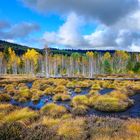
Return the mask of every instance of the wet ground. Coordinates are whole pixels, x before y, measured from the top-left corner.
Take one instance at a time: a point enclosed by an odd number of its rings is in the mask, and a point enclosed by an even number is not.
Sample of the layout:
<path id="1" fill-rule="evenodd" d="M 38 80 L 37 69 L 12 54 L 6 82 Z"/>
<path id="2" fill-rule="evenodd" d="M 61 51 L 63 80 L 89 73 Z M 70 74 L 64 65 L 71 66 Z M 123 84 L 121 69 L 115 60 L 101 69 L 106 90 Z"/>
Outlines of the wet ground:
<path id="1" fill-rule="evenodd" d="M 136 118 L 140 117 L 140 94 L 137 94 L 133 96 L 130 98 L 134 100 L 134 105 L 125 111 L 123 112 L 104 112 L 98 111 L 94 109 L 90 109 L 88 113 L 86 114 L 89 115 L 94 115 L 103 116 L 120 117 L 131 117 Z M 39 103 L 35 103 L 31 101 L 29 101 L 25 103 L 21 103 L 16 101 L 12 99 L 10 102 L 11 104 L 23 107 L 29 107 L 33 109 L 38 110 L 40 109 L 45 105 L 49 103 L 53 103 L 52 96 L 44 96 L 42 97 L 41 97 L 39 101 L 37 102 Z M 77 93 L 73 92 L 75 91 L 71 89 L 68 90 L 71 97 L 71 99 L 76 96 L 79 95 L 84 95 L 88 94 L 88 93 L 90 89 L 88 88 L 84 88 L 86 89 L 82 89 L 82 92 L 77 94 Z M 59 101 L 55 102 L 56 104 L 65 106 L 67 109 L 71 110 L 71 108 L 70 101 Z M 105 89 L 107 88 L 100 90 L 99 93 L 103 95 L 111 92 L 112 91 L 114 90 L 112 89 Z M 27 82 L 29 83 L 26 83 L 29 88 L 33 87 L 32 86 L 32 82 Z M 5 88 L 1 87 L 0 86 L 0 90 L 2 90 Z"/>

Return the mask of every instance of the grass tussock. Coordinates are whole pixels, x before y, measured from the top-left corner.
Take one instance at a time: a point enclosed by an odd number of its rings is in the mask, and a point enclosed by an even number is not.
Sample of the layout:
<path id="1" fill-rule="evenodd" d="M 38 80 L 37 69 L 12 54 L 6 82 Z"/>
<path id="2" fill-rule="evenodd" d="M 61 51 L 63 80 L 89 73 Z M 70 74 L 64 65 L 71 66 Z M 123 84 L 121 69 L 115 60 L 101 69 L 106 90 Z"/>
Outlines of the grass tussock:
<path id="1" fill-rule="evenodd" d="M 81 88 L 75 88 L 74 92 L 79 93 L 82 91 Z"/>
<path id="2" fill-rule="evenodd" d="M 56 101 L 70 101 L 71 98 L 70 95 L 60 94 L 62 93 L 58 94 L 57 94 L 53 96 L 53 100 Z"/>
<path id="3" fill-rule="evenodd" d="M 31 110 L 27 108 L 23 108 L 25 109 L 16 110 L 6 115 L 2 120 L 2 122 L 6 123 L 10 123 L 18 121 L 24 121 L 28 120 L 37 116 L 37 113 L 36 112 Z"/>
<path id="4" fill-rule="evenodd" d="M 94 104 L 94 108 L 101 111 L 112 112 L 124 111 L 125 110 L 129 107 L 129 103 L 127 102 L 123 102 L 125 101 L 120 100 L 117 98 L 106 96 L 102 96 L 98 97 Z"/>
<path id="5" fill-rule="evenodd" d="M 72 105 L 75 106 L 84 105 L 88 105 L 89 104 L 89 100 L 88 100 L 87 96 L 83 95 L 77 95 L 79 96 L 75 96 L 72 100 Z"/>
<path id="6" fill-rule="evenodd" d="M 0 101 L 2 102 L 6 102 L 11 100 L 11 96 L 8 94 L 0 94 Z"/>
<path id="7" fill-rule="evenodd" d="M 85 139 L 85 133 L 86 133 L 84 129 L 85 123 L 84 119 L 83 118 L 80 118 L 76 119 L 71 119 L 63 121 L 62 122 L 59 126 L 57 133 L 62 137 L 64 137 L 64 139 L 73 140 L 81 140 Z"/>
<path id="8" fill-rule="evenodd" d="M 41 112 L 50 116 L 55 117 L 59 117 L 65 114 L 66 112 L 67 114 L 67 110 L 64 106 L 60 106 L 53 103 L 52 103 L 45 105 L 41 110 Z"/>

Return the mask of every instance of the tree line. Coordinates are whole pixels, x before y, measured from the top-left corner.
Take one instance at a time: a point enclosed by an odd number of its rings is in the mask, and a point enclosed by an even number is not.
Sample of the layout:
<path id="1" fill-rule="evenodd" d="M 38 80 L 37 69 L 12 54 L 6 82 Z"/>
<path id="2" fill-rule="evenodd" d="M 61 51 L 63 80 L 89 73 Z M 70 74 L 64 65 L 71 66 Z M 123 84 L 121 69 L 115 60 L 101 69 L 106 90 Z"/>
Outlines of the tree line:
<path id="1" fill-rule="evenodd" d="M 5 51 L 0 53 L 0 74 L 34 74 L 32 75 L 40 74 L 48 76 L 46 77 L 61 76 L 67 76 L 71 77 L 78 76 L 88 77 L 92 78 L 93 77 L 97 74 L 127 74 L 140 73 L 140 54 L 138 53 L 130 53 L 123 51 L 115 51 L 114 53 L 106 52 L 104 53 L 89 51 L 83 54 L 76 52 L 72 53 L 71 55 L 55 54 L 54 54 L 50 52 L 46 48 L 46 52 L 47 53 L 41 54 L 34 49 L 28 49 L 24 54 L 20 56 L 16 55 L 15 51 L 11 49 L 13 48 L 9 48 Z"/>

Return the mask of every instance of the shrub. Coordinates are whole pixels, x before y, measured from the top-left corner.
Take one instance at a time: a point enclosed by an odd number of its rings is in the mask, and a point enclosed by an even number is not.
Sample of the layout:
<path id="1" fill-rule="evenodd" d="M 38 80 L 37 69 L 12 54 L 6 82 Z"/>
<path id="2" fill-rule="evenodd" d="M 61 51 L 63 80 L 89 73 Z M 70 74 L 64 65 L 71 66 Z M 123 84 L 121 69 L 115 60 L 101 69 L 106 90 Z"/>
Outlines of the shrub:
<path id="1" fill-rule="evenodd" d="M 51 104 L 48 104 L 43 107 L 42 106 L 41 112 L 53 117 L 59 117 L 66 113 L 67 113 L 67 109 L 63 106 L 60 106 L 53 103 L 49 103 Z"/>
<path id="2" fill-rule="evenodd" d="M 90 90 L 90 93 L 89 91 L 88 95 L 92 95 L 91 96 L 96 94 L 100 94 L 98 92 L 98 90 Z"/>
<path id="3" fill-rule="evenodd" d="M 4 110 L 10 110 L 14 108 L 14 106 L 10 104 L 0 104 L 0 112 Z"/>
<path id="4" fill-rule="evenodd" d="M 18 87 L 26 87 L 26 84 L 24 83 L 20 83 L 19 82 Z"/>
<path id="5" fill-rule="evenodd" d="M 23 103 L 27 102 L 27 99 L 23 97 L 22 97 L 20 98 L 19 98 L 18 102 Z"/>
<path id="6" fill-rule="evenodd" d="M 102 96 L 100 94 L 96 93 L 94 93 L 89 99 L 89 106 L 93 107 L 98 98 L 98 97 Z"/>
<path id="7" fill-rule="evenodd" d="M 61 94 L 57 94 L 53 96 L 53 100 L 56 101 L 69 101 L 71 99 L 70 95 Z"/>
<path id="8" fill-rule="evenodd" d="M 99 84 L 95 84 L 93 85 L 92 85 L 91 89 L 96 90 L 100 90 L 101 88 Z"/>
<path id="9" fill-rule="evenodd" d="M 4 88 L 7 92 L 15 89 L 15 86 L 12 84 L 8 84 L 4 86 L 6 87 Z"/>
<path id="10" fill-rule="evenodd" d="M 81 88 L 76 88 L 74 91 L 74 92 L 79 93 L 82 91 Z"/>
<path id="11" fill-rule="evenodd" d="M 69 81 L 65 79 L 54 79 L 53 83 L 54 81 L 54 85 L 63 85 L 63 86 L 67 85 L 67 84 Z"/>
<path id="12" fill-rule="evenodd" d="M 72 82 L 68 82 L 66 86 L 68 88 L 74 88 L 75 86 L 76 85 Z"/>
<path id="13" fill-rule="evenodd" d="M 26 134 L 25 131 L 26 133 L 26 129 L 25 126 L 21 123 L 17 122 L 15 123 L 5 123 L 0 125 L 0 139 L 3 140 L 23 140 L 25 137 L 24 133 L 25 134 Z"/>
<path id="14" fill-rule="evenodd" d="M 6 102 L 4 101 L 10 101 L 11 99 L 10 95 L 8 94 L 0 94 L 0 99 L 1 103 L 2 101 Z"/>
<path id="15" fill-rule="evenodd" d="M 128 96 L 127 95 L 122 93 L 119 91 L 112 91 L 109 95 L 112 97 L 117 98 L 121 100 L 128 100 Z"/>
<path id="16" fill-rule="evenodd" d="M 140 121 L 138 120 L 132 120 L 128 122 L 126 122 L 126 128 L 129 134 L 134 135 L 136 135 L 140 137 L 140 132 L 139 134 L 140 130 Z"/>
<path id="17" fill-rule="evenodd" d="M 23 98 L 29 99 L 33 96 L 32 95 L 29 89 L 27 87 L 26 89 L 20 90 L 19 89 L 19 93 L 20 97 L 25 97 Z"/>
<path id="18" fill-rule="evenodd" d="M 50 87 L 46 88 L 46 90 L 44 92 L 45 95 L 53 95 L 54 93 L 54 88 L 53 87 Z"/>
<path id="19" fill-rule="evenodd" d="M 137 92 L 138 91 L 140 91 L 140 87 L 139 84 L 136 84 L 132 86 L 132 89 Z"/>
<path id="20" fill-rule="evenodd" d="M 90 84 L 86 81 L 80 81 L 76 83 L 75 87 L 78 88 L 86 88 L 90 87 Z"/>
<path id="21" fill-rule="evenodd" d="M 26 134 L 26 138 L 25 136 L 24 140 L 58 140 L 56 134 L 55 129 L 50 128 L 52 129 L 50 129 L 44 125 L 39 124 L 35 124 L 37 125 L 34 125 L 30 128 Z"/>
<path id="22" fill-rule="evenodd" d="M 5 122 L 12 123 L 10 122 L 21 121 L 25 121 L 29 119 L 33 118 L 37 116 L 37 113 L 27 108 L 23 108 L 25 109 L 16 110 L 10 113 L 4 117 L 2 121 Z"/>
<path id="23" fill-rule="evenodd" d="M 77 95 L 79 96 L 75 96 L 72 100 L 72 104 L 73 106 L 84 105 L 88 105 L 89 101 L 88 103 L 88 98 L 84 95 Z"/>
<path id="24" fill-rule="evenodd" d="M 40 96 L 36 95 L 34 95 L 31 100 L 32 102 L 37 103 L 39 102 L 40 98 Z"/>
<path id="25" fill-rule="evenodd" d="M 6 85 L 4 89 L 7 94 L 14 95 L 16 91 L 15 86 L 13 84 L 10 84 Z"/>
<path id="26" fill-rule="evenodd" d="M 16 95 L 12 97 L 15 101 L 19 101 L 20 97 L 21 99 L 20 95 Z"/>
<path id="27" fill-rule="evenodd" d="M 77 106 L 72 109 L 72 113 L 75 115 L 85 115 L 88 111 L 88 107 L 83 105 L 78 105 L 80 106 Z"/>
<path id="28" fill-rule="evenodd" d="M 44 94 L 41 90 L 32 88 L 31 90 L 30 88 L 31 95 L 40 97 L 44 95 Z"/>
<path id="29" fill-rule="evenodd" d="M 44 125 L 45 125 L 50 128 L 55 126 L 59 124 L 61 120 L 60 119 L 56 119 L 48 117 L 44 117 L 42 123 Z"/>
<path id="30" fill-rule="evenodd" d="M 86 135 L 86 133 L 84 129 L 85 125 L 84 119 L 80 118 L 76 119 L 70 119 L 66 120 L 61 123 L 60 124 L 57 132 L 59 136 L 63 137 L 64 139 L 71 140 L 84 140 Z"/>
<path id="31" fill-rule="evenodd" d="M 87 129 L 89 136 L 90 134 L 90 139 L 95 140 L 117 140 L 121 139 L 123 140 L 127 139 L 126 136 L 127 135 L 125 131 L 126 128 L 125 127 L 122 120 L 114 118 L 108 117 L 99 117 L 95 116 L 93 117 L 87 118 L 86 121 L 87 126 L 88 130 Z M 122 133 L 124 137 L 121 137 L 121 135 Z"/>
<path id="32" fill-rule="evenodd" d="M 129 103 L 118 99 L 113 97 L 105 96 L 99 96 L 101 97 L 97 98 L 96 102 L 94 104 L 95 109 L 102 111 L 113 112 L 123 111 L 127 109 L 129 107 Z"/>
<path id="33" fill-rule="evenodd" d="M 66 113 L 68 114 L 64 114 L 61 118 L 62 120 L 67 119 L 68 119 L 72 118 L 72 114 L 70 113 Z"/>
<path id="34" fill-rule="evenodd" d="M 44 91 L 45 89 L 49 87 L 49 85 L 45 84 L 44 84 L 40 86 L 40 90 Z"/>
<path id="35" fill-rule="evenodd" d="M 66 91 L 66 90 L 65 86 L 59 85 L 61 86 L 57 86 L 54 90 L 54 93 L 65 93 Z"/>

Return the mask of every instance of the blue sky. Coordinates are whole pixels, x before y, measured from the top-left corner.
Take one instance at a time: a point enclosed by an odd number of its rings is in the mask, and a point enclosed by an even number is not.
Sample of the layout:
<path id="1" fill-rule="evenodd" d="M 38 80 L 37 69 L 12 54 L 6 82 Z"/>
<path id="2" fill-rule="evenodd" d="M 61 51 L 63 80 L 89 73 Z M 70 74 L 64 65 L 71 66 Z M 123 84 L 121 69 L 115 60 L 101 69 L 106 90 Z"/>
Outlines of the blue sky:
<path id="1" fill-rule="evenodd" d="M 0 0 L 0 39 L 31 46 L 33 47 L 42 48 L 46 45 L 53 47 L 61 48 L 84 49 L 119 49 L 133 51 L 140 51 L 140 13 L 139 0 L 123 0 L 125 1 L 117 0 L 103 0 L 82 0 L 78 2 L 74 0 L 38 0 Z"/>

